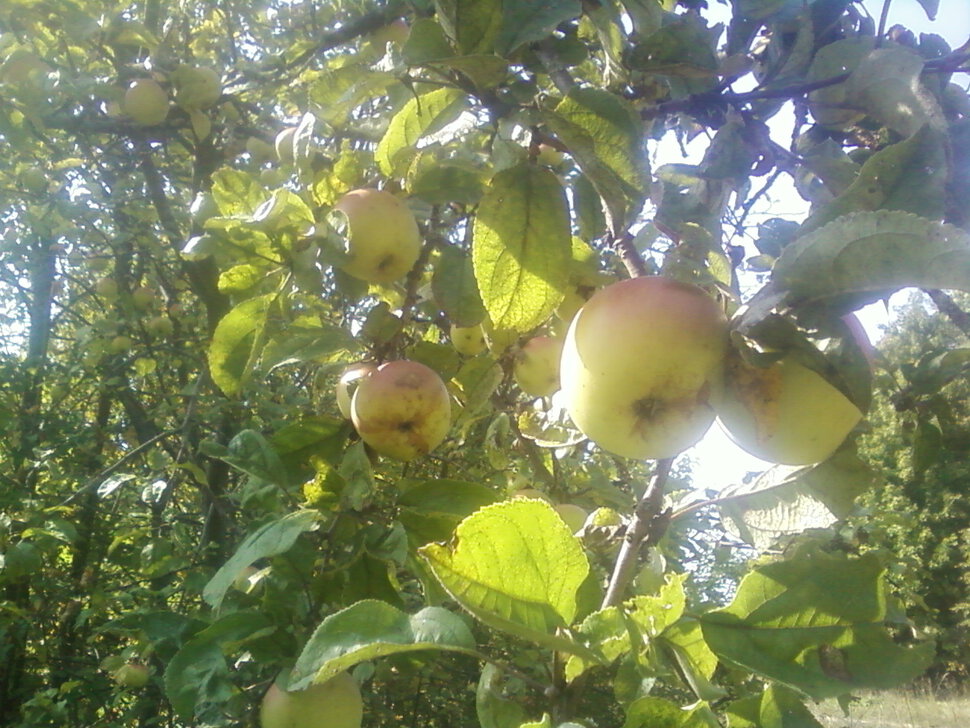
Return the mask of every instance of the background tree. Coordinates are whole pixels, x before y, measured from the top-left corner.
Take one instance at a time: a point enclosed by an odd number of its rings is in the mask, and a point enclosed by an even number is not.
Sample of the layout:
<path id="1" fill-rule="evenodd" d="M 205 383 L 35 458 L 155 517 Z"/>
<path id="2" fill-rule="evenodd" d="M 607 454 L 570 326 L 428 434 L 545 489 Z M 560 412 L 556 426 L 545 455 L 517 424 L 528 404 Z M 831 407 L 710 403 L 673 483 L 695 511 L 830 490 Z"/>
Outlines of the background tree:
<path id="1" fill-rule="evenodd" d="M 562 336 L 583 301 L 619 279 L 656 274 L 730 330 L 729 372 L 803 371 L 861 412 L 868 408 L 871 368 L 843 315 L 905 286 L 928 287 L 939 310 L 955 322 L 967 315 L 942 289 L 970 290 L 968 101 L 961 79 L 970 56 L 933 35 L 914 36 L 846 0 L 735 2 L 726 28 L 711 24 L 704 2 L 471 0 L 133 3 L 53 0 L 0 5 L 0 284 L 2 291 L 0 494 L 0 726 L 252 725 L 269 688 L 295 692 L 351 671 L 372 725 L 593 726 L 812 726 L 805 700 L 904 683 L 927 667 L 932 644 L 895 644 L 885 622 L 904 623 L 881 587 L 888 556 L 851 556 L 822 539 L 794 535 L 846 518 L 874 478 L 849 441 L 824 462 L 778 467 L 716 497 L 687 490 L 672 450 L 653 462 L 611 454 L 575 429 L 556 398 L 530 394 L 518 367 L 532 336 Z M 334 388 L 347 365 L 405 359 L 433 369 L 451 395 L 451 427 L 433 451 L 402 463 L 341 415 Z M 716 505 L 730 533 L 774 554 L 751 567 L 729 604 L 687 603 L 684 573 L 660 567 L 693 559 L 685 547 Z M 407 271 L 388 251 L 362 267 L 349 191 L 379 187 L 415 216 L 420 241 L 406 235 Z M 748 225 L 749 214 L 783 176 L 813 205 L 807 221 Z M 702 159 L 650 168 L 653 150 L 693 139 L 707 140 Z M 451 328 L 481 328 L 488 350 L 462 355 L 450 343 Z M 717 402 L 720 358 L 715 358 L 690 406 Z M 569 502 L 592 512 L 577 536 L 554 508 Z M 642 344 L 634 334 L 593 347 L 606 357 Z M 645 402 L 627 404 L 640 419 L 665 411 L 662 395 Z M 790 133 L 768 123 L 782 110 L 794 112 Z M 391 216 L 386 206 L 363 216 L 365 226 Z M 767 273 L 755 292 L 748 289 L 751 272 Z"/>

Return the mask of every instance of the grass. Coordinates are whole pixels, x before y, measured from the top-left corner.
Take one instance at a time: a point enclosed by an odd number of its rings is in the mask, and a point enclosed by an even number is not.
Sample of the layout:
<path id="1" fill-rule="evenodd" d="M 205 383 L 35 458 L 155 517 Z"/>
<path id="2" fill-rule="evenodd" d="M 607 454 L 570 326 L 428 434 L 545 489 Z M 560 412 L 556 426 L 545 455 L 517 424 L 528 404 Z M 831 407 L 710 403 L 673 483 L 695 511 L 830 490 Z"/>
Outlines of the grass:
<path id="1" fill-rule="evenodd" d="M 909 690 L 880 693 L 865 694 L 852 704 L 849 716 L 844 716 L 837 702 L 833 700 L 824 701 L 814 707 L 815 716 L 827 728 L 970 728 L 970 693 L 936 693 L 926 688 L 914 688 Z"/>

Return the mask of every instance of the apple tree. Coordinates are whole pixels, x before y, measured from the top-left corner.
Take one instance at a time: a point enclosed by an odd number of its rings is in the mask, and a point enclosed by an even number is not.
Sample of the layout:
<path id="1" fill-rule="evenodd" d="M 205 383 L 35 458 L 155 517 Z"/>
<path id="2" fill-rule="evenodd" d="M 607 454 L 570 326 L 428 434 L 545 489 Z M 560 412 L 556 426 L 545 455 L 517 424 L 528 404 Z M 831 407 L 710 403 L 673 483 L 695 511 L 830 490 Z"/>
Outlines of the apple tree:
<path id="1" fill-rule="evenodd" d="M 0 5 L 0 423 L 0 724 L 12 726 L 380 726 L 781 728 L 816 724 L 811 701 L 907 683 L 932 661 L 935 644 L 912 626 L 885 578 L 894 558 L 844 538 L 844 525 L 881 476 L 856 450 L 879 362 L 852 312 L 910 286 L 928 290 L 940 314 L 965 327 L 968 313 L 948 291 L 970 291 L 970 51 L 890 22 L 894 3 L 828 0 L 415 0 L 169 1 L 18 0 Z M 777 465 L 716 494 L 691 481 L 688 454 L 717 418 L 741 446 Z M 734 591 L 690 600 L 692 572 L 711 561 L 713 527 L 760 553 Z M 965 346 L 934 352 L 950 379 L 964 374 Z M 769 215 L 772 200 L 799 198 L 810 212 L 796 220 Z M 918 0 L 927 22 L 960 0 Z"/>

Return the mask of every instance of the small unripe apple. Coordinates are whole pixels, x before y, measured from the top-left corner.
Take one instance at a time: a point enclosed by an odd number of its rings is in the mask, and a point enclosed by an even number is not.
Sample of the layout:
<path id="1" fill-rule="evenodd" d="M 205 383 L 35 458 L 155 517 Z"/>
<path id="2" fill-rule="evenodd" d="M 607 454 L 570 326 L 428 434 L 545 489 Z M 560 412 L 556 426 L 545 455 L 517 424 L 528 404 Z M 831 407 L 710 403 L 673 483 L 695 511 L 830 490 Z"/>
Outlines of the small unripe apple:
<path id="1" fill-rule="evenodd" d="M 43 169 L 36 167 L 30 167 L 20 174 L 20 183 L 25 190 L 34 194 L 41 194 L 47 191 L 49 187 L 50 181 Z"/>
<path id="2" fill-rule="evenodd" d="M 719 305 L 700 288 L 660 276 L 645 276 L 612 284 L 594 294 L 574 318 L 567 333 L 560 369 L 564 405 L 577 428 L 602 448 L 623 457 L 654 459 L 672 457 L 695 443 L 707 432 L 715 417 L 711 401 L 718 388 L 727 341 L 727 321 Z"/>
<path id="3" fill-rule="evenodd" d="M 248 593 L 251 586 L 250 578 L 259 572 L 259 569 L 251 565 L 244 568 L 237 576 L 232 583 L 233 588 L 241 592 Z"/>
<path id="4" fill-rule="evenodd" d="M 578 532 L 585 524 L 588 515 L 587 511 L 579 506 L 572 504 L 566 503 L 554 506 L 554 510 L 556 511 L 567 526 L 574 533 Z"/>
<path id="5" fill-rule="evenodd" d="M 147 310 L 152 307 L 155 301 L 155 293 L 153 289 L 147 286 L 138 286 L 132 292 L 132 301 L 135 307 L 140 310 Z"/>
<path id="6" fill-rule="evenodd" d="M 728 435 L 741 447 L 757 457 L 776 463 L 791 465 L 808 465 L 822 461 L 832 454 L 861 419 L 863 414 L 849 399 L 820 375 L 789 357 L 765 368 L 748 365 L 738 356 L 731 356 L 727 362 L 723 397 L 717 406 L 719 419 Z"/>
<path id="7" fill-rule="evenodd" d="M 486 348 L 486 341 L 481 325 L 469 327 L 461 327 L 452 325 L 450 329 L 450 338 L 455 349 L 460 355 L 471 357 L 483 352 Z"/>
<path id="8" fill-rule="evenodd" d="M 382 45 L 391 42 L 401 46 L 408 40 L 410 33 L 410 28 L 407 22 L 403 18 L 399 18 L 373 32 L 372 38 L 375 43 Z"/>
<path id="9" fill-rule="evenodd" d="M 222 88 L 219 75 L 214 69 L 204 67 L 181 66 L 175 71 L 174 78 L 176 89 L 176 104 L 185 109 L 201 109 L 210 107 L 217 103 L 222 94 Z"/>
<path id="10" fill-rule="evenodd" d="M 149 79 L 139 79 L 134 81 L 126 92 L 123 103 L 123 111 L 136 123 L 143 126 L 151 126 L 161 124 L 167 118 L 169 107 L 168 95 L 156 81 Z"/>
<path id="11" fill-rule="evenodd" d="M 347 252 L 350 258 L 340 266 L 347 274 L 370 283 L 390 283 L 404 276 L 415 265 L 421 250 L 422 240 L 415 218 L 405 203 L 390 193 L 374 189 L 358 189 L 345 194 L 333 207 L 346 215 L 349 225 Z"/>
<path id="12" fill-rule="evenodd" d="M 150 674 L 148 667 L 140 663 L 126 663 L 113 672 L 113 678 L 118 685 L 125 688 L 142 688 L 149 682 Z"/>
<path id="13" fill-rule="evenodd" d="M 281 689 L 276 684 L 272 685 L 263 698 L 260 711 L 260 723 L 262 728 L 360 728 L 363 717 L 362 697 L 356 680 L 349 673 L 343 672 L 326 682 L 312 685 L 304 690 L 288 692 Z"/>
<path id="14" fill-rule="evenodd" d="M 106 277 L 98 280 L 95 285 L 95 289 L 98 295 L 106 299 L 112 300 L 118 297 L 118 286 L 116 282 L 113 278 Z"/>
<path id="15" fill-rule="evenodd" d="M 562 162 L 564 158 L 563 152 L 545 143 L 541 143 L 538 147 L 537 158 L 537 163 L 551 167 L 558 167 Z"/>
<path id="16" fill-rule="evenodd" d="M 296 131 L 296 127 L 289 127 L 278 133 L 275 139 L 275 150 L 278 161 L 289 164 L 293 162 L 295 158 L 294 151 L 294 138 Z"/>
<path id="17" fill-rule="evenodd" d="M 350 420 L 352 398 L 361 379 L 371 375 L 378 368 L 376 364 L 363 362 L 352 365 L 343 371 L 339 379 L 336 388 L 336 399 L 339 411 L 345 419 Z"/>
<path id="18" fill-rule="evenodd" d="M 451 417 L 450 395 L 444 383 L 435 371 L 420 363 L 406 360 L 400 360 L 381 365 L 375 372 L 361 380 L 352 399 L 351 413 L 353 424 L 363 440 L 377 452 L 402 461 L 410 461 L 431 451 L 442 442 L 450 429 Z"/>
<path id="19" fill-rule="evenodd" d="M 547 336 L 538 336 L 532 338 L 516 353 L 513 366 L 513 376 L 517 384 L 526 394 L 536 397 L 548 397 L 560 389 L 559 365 L 564 342 L 560 339 Z"/>
<path id="20" fill-rule="evenodd" d="M 145 325 L 146 329 L 150 335 L 156 338 L 165 338 L 171 336 L 174 332 L 174 324 L 166 315 L 159 315 L 148 320 Z"/>
<path id="21" fill-rule="evenodd" d="M 120 335 L 112 339 L 109 344 L 108 349 L 111 353 L 120 354 L 126 353 L 130 351 L 132 347 L 132 342 L 131 337 Z"/>

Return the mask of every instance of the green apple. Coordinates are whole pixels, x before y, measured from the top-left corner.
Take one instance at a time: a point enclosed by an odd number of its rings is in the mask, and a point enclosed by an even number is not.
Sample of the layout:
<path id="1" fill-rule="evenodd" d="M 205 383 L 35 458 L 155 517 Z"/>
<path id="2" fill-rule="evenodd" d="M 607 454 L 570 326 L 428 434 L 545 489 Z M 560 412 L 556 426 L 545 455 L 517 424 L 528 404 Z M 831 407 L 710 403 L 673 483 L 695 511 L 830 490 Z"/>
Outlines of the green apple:
<path id="1" fill-rule="evenodd" d="M 554 509 L 570 530 L 575 533 L 582 529 L 585 524 L 588 514 L 586 510 L 574 504 L 565 503 L 554 506 Z"/>
<path id="2" fill-rule="evenodd" d="M 99 279 L 95 285 L 95 290 L 98 295 L 107 300 L 113 300 L 117 298 L 119 291 L 117 283 L 113 278 L 107 277 Z"/>
<path id="3" fill-rule="evenodd" d="M 275 158 L 275 151 L 274 147 L 264 140 L 257 137 L 251 136 L 246 140 L 245 148 L 253 162 L 260 165 Z"/>
<path id="4" fill-rule="evenodd" d="M 410 33 L 410 28 L 407 22 L 402 18 L 398 18 L 390 23 L 377 29 L 372 36 L 372 40 L 379 45 L 383 46 L 390 42 L 398 45 L 402 45 L 408 40 Z"/>
<path id="5" fill-rule="evenodd" d="M 130 337 L 121 335 L 115 337 L 109 342 L 108 349 L 109 352 L 117 354 L 123 354 L 128 352 L 131 350 L 133 343 Z"/>
<path id="6" fill-rule="evenodd" d="M 349 258 L 341 267 L 347 274 L 370 283 L 390 283 L 404 276 L 415 265 L 421 250 L 422 240 L 415 218 L 405 203 L 390 193 L 374 189 L 358 189 L 345 194 L 336 204 L 334 209 L 345 213 L 349 224 L 347 251 Z"/>
<path id="7" fill-rule="evenodd" d="M 532 397 L 548 397 L 560 389 L 559 365 L 564 342 L 560 339 L 547 336 L 538 336 L 532 338 L 516 352 L 513 365 L 513 377 L 521 390 Z"/>
<path id="8" fill-rule="evenodd" d="M 383 364 L 369 376 L 361 380 L 352 398 L 351 411 L 353 424 L 363 440 L 379 453 L 401 461 L 410 461 L 431 451 L 443 441 L 451 426 L 451 413 L 450 396 L 444 383 L 435 371 L 420 363 L 406 360 L 400 360 Z"/>
<path id="9" fill-rule="evenodd" d="M 747 364 L 738 356 L 730 356 L 726 365 L 723 397 L 717 406 L 719 418 L 724 430 L 739 446 L 755 456 L 772 462 L 789 465 L 807 465 L 822 461 L 833 453 L 862 418 L 862 412 L 835 387 L 814 371 L 788 357 L 768 367 L 755 367 Z"/>
<path id="10" fill-rule="evenodd" d="M 537 162 L 543 165 L 556 168 L 563 162 L 564 156 L 563 152 L 550 145 L 544 143 L 540 143 L 537 152 Z"/>
<path id="11" fill-rule="evenodd" d="M 348 672 L 343 672 L 326 682 L 312 685 L 304 690 L 287 692 L 274 683 L 264 696 L 260 711 L 260 724 L 262 728 L 359 728 L 363 718 L 363 704 L 359 687 L 355 679 Z"/>
<path id="12" fill-rule="evenodd" d="M 140 663 L 126 663 L 113 672 L 112 676 L 118 685 L 125 688 L 142 688 L 149 682 L 150 674 L 148 667 Z"/>
<path id="13" fill-rule="evenodd" d="M 173 79 L 176 87 L 176 102 L 182 109 L 201 109 L 210 107 L 216 104 L 222 95 L 222 87 L 219 74 L 212 68 L 183 65 L 176 69 L 173 75 Z"/>
<path id="14" fill-rule="evenodd" d="M 42 194 L 48 191 L 50 180 L 42 168 L 34 166 L 28 168 L 21 173 L 20 178 L 20 183 L 25 190 L 34 194 Z"/>
<path id="15" fill-rule="evenodd" d="M 486 342 L 483 330 L 481 325 L 469 327 L 461 327 L 453 325 L 450 328 L 450 338 L 455 349 L 460 355 L 471 357 L 483 352 L 486 348 Z"/>
<path id="16" fill-rule="evenodd" d="M 169 107 L 168 95 L 156 81 L 149 79 L 138 79 L 131 84 L 124 96 L 123 107 L 124 112 L 136 123 L 143 126 L 151 126 L 161 124 L 167 118 Z"/>
<path id="17" fill-rule="evenodd" d="M 711 426 L 715 415 L 711 400 L 718 390 L 727 340 L 727 321 L 719 305 L 703 289 L 664 277 L 646 276 L 615 283 L 595 293 L 571 322 L 563 351 L 560 370 L 564 405 L 576 426 L 600 447 L 620 456 L 643 459 L 672 457 L 696 443 Z"/>
<path id="18" fill-rule="evenodd" d="M 150 318 L 145 324 L 147 332 L 154 338 L 166 338 L 170 336 L 174 333 L 174 324 L 170 318 L 164 315 L 161 315 Z"/>
<path id="19" fill-rule="evenodd" d="M 377 369 L 377 364 L 362 362 L 350 366 L 341 374 L 336 387 L 336 399 L 339 411 L 345 419 L 351 420 L 351 405 L 353 395 L 362 378 L 369 376 Z"/>
<path id="20" fill-rule="evenodd" d="M 145 286 L 138 286 L 132 292 L 132 301 L 135 307 L 140 310 L 147 310 L 151 308 L 155 301 L 155 292 L 151 287 Z"/>

